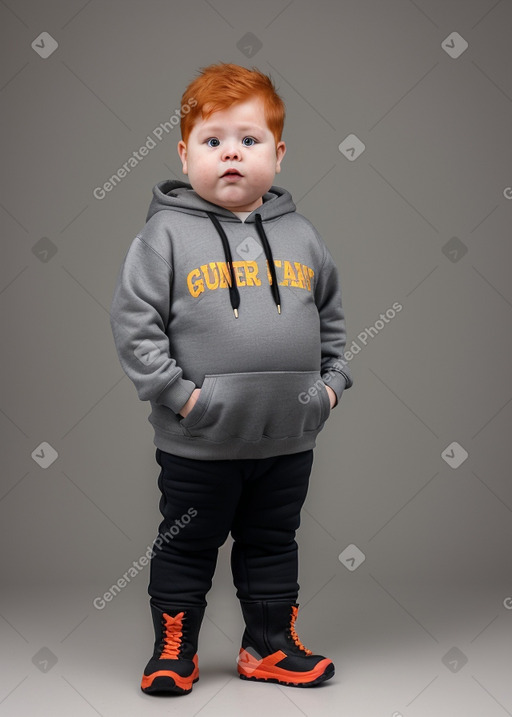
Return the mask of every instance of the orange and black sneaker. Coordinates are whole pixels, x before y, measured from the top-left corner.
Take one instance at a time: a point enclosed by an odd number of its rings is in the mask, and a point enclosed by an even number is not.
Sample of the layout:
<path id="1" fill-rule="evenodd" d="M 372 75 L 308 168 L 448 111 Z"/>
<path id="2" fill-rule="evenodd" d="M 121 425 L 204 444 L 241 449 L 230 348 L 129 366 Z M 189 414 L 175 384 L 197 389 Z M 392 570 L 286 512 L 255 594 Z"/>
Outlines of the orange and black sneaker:
<path id="1" fill-rule="evenodd" d="M 197 648 L 199 632 L 204 613 L 205 607 L 186 607 L 182 609 L 174 608 L 160 609 L 151 603 L 151 609 L 155 632 L 154 652 L 144 671 L 141 683 L 141 690 L 148 694 L 187 694 L 191 692 L 193 684 L 199 679 Z"/>
<path id="2" fill-rule="evenodd" d="M 241 601 L 241 606 L 246 626 L 242 639 L 242 644 L 237 661 L 240 678 L 247 680 L 273 682 L 288 686 L 303 687 L 315 686 L 331 678 L 336 671 L 331 660 L 320 655 L 316 655 L 302 644 L 296 632 L 295 623 L 298 613 L 298 605 L 285 601 Z"/>

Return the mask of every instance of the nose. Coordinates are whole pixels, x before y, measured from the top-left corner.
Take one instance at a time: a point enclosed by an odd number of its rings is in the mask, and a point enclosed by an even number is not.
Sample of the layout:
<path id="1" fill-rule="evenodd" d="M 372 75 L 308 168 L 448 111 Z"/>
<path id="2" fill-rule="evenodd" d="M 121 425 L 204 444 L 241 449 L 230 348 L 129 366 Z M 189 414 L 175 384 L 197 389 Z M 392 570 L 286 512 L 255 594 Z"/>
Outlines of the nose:
<path id="1" fill-rule="evenodd" d="M 241 152 L 239 146 L 234 143 L 226 143 L 223 150 L 222 155 L 222 160 L 239 160 L 241 157 Z"/>

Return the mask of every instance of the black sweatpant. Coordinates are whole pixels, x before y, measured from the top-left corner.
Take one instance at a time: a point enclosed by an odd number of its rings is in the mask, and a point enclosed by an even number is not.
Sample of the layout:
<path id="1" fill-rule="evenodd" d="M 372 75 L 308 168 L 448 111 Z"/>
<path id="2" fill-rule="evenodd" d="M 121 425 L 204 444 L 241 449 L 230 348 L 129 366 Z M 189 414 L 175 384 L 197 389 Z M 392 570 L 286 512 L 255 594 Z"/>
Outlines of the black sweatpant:
<path id="1" fill-rule="evenodd" d="M 206 605 L 205 597 L 211 586 L 219 548 L 232 532 L 231 568 L 238 598 L 242 600 L 284 599 L 296 602 L 298 594 L 298 558 L 295 534 L 300 522 L 300 512 L 306 497 L 313 460 L 313 450 L 262 459 L 199 460 L 182 457 L 156 449 L 156 459 L 161 469 L 158 480 L 161 493 L 160 510 L 164 518 L 159 527 L 159 533 L 153 547 L 148 590 L 152 603 L 160 607 Z"/>

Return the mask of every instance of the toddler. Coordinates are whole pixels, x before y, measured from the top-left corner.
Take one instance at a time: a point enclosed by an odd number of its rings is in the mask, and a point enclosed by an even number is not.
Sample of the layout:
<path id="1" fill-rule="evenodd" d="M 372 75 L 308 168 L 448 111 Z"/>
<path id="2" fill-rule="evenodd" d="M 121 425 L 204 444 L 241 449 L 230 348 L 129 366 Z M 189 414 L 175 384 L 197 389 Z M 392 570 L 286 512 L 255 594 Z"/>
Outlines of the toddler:
<path id="1" fill-rule="evenodd" d="M 287 150 L 281 137 L 286 109 L 271 79 L 263 73 L 224 62 L 204 68 L 185 90 L 181 104 L 181 136 L 178 151 L 188 183 L 166 179 L 155 186 L 145 225 L 133 241 L 118 275 L 111 308 L 111 325 L 121 366 L 135 385 L 139 399 L 150 401 L 159 476 L 161 523 L 153 548 L 148 589 L 155 633 L 154 652 L 143 673 L 141 688 L 146 693 L 189 693 L 199 676 L 197 652 L 198 636 L 220 546 L 232 535 L 231 568 L 245 624 L 237 666 L 241 678 L 293 686 L 314 686 L 334 676 L 333 661 L 306 648 L 297 636 L 298 563 L 295 537 L 307 492 L 316 438 L 342 394 L 353 382 L 343 355 L 346 335 L 338 273 L 330 252 L 310 222 L 297 212 L 289 192 L 272 184 Z"/>

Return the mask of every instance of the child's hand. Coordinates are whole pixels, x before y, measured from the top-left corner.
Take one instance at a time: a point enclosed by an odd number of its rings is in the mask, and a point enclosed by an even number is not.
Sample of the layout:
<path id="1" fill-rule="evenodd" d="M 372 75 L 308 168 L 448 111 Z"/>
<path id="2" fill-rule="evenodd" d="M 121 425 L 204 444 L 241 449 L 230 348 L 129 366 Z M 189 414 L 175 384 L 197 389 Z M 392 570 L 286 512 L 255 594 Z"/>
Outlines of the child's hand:
<path id="1" fill-rule="evenodd" d="M 182 408 L 179 413 L 182 417 L 186 417 L 186 415 L 190 412 L 197 401 L 199 396 L 200 391 L 199 387 L 193 390 L 191 395 L 186 403 Z"/>
<path id="2" fill-rule="evenodd" d="M 326 385 L 326 388 L 329 396 L 330 404 L 331 409 L 333 409 L 336 403 L 337 399 L 337 397 L 334 391 L 331 387 Z"/>

